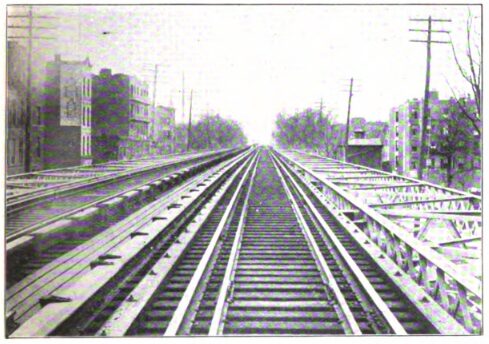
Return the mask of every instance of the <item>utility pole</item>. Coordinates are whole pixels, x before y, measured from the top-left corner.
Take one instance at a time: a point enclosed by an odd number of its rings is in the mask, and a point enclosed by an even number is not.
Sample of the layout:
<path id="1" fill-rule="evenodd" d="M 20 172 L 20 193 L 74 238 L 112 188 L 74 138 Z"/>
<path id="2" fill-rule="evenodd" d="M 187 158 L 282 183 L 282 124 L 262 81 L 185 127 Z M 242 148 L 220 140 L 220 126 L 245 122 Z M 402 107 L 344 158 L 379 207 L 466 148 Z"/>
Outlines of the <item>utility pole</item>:
<path id="1" fill-rule="evenodd" d="M 181 90 L 182 96 L 182 121 L 184 125 L 185 117 L 185 85 L 184 72 L 182 72 L 182 92 Z M 186 142 L 185 143 L 184 131 L 182 131 L 182 150 L 186 149 L 185 148 Z M 188 139 L 187 137 L 187 141 L 188 143 Z"/>
<path id="2" fill-rule="evenodd" d="M 28 6 L 28 10 L 27 15 L 9 15 L 7 19 L 19 19 L 27 18 L 27 25 L 7 25 L 8 29 L 16 29 L 27 30 L 27 36 L 21 35 L 11 35 L 6 38 L 10 40 L 27 40 L 27 58 L 26 103 L 26 111 L 24 132 L 25 138 L 25 155 L 24 166 L 25 172 L 31 172 L 31 141 L 32 119 L 32 60 L 33 40 L 38 39 L 43 39 L 47 40 L 54 39 L 53 37 L 43 36 L 34 36 L 33 33 L 34 29 L 46 29 L 44 30 L 54 29 L 54 27 L 42 26 L 34 26 L 34 19 L 51 19 L 56 17 L 50 16 L 34 16 L 32 6 Z"/>
<path id="3" fill-rule="evenodd" d="M 347 121 L 346 124 L 346 132 L 344 140 L 344 160 L 346 163 L 347 157 L 348 145 L 349 135 L 350 121 L 351 103 L 353 92 L 353 83 L 354 79 L 352 77 L 350 80 L 349 98 L 348 103 Z"/>
<path id="4" fill-rule="evenodd" d="M 323 108 L 324 108 L 323 104 L 323 100 L 321 97 L 319 104 L 319 119 L 318 124 L 320 127 L 320 132 L 323 134 L 315 140 L 315 146 L 317 143 L 317 145 L 316 149 L 321 150 L 319 149 L 323 149 L 325 155 L 326 153 L 326 148 L 327 150 L 326 141 L 326 133 L 323 121 Z"/>
<path id="5" fill-rule="evenodd" d="M 153 99 L 152 106 L 153 108 L 151 122 L 151 140 L 153 147 L 154 151 L 151 153 L 159 154 L 158 149 L 158 142 L 156 142 L 155 138 L 160 136 L 156 136 L 156 131 L 155 124 L 157 121 L 156 97 L 157 93 L 157 88 L 158 68 L 159 64 L 155 64 L 154 67 L 153 93 Z"/>
<path id="6" fill-rule="evenodd" d="M 326 137 L 327 139 L 326 131 L 326 127 L 322 127 L 324 128 L 321 128 L 322 136 L 324 154 L 326 154 Z M 323 98 L 321 98 L 320 101 L 319 115 L 320 121 L 320 125 L 324 125 L 323 120 Z"/>
<path id="7" fill-rule="evenodd" d="M 187 132 L 188 139 L 187 142 L 187 150 L 188 152 L 191 148 L 192 134 L 192 106 L 193 88 L 191 91 L 190 98 L 189 117 Z"/>
<path id="8" fill-rule="evenodd" d="M 156 101 L 157 87 L 158 69 L 159 64 L 155 64 L 154 75 L 154 79 L 153 88 L 154 86 L 153 95 L 153 107 L 155 110 L 156 112 Z"/>
<path id="9" fill-rule="evenodd" d="M 431 43 L 449 44 L 451 42 L 432 40 L 432 33 L 436 32 L 441 33 L 449 33 L 449 31 L 443 30 L 432 30 L 432 22 L 451 22 L 451 20 L 443 19 L 434 19 L 430 16 L 426 19 L 410 19 L 410 21 L 419 22 L 428 22 L 428 30 L 420 29 L 411 29 L 408 31 L 419 32 L 427 32 L 427 40 L 411 40 L 411 42 L 417 42 L 426 43 L 427 47 L 427 61 L 425 85 L 421 129 L 420 155 L 417 173 L 419 179 L 423 179 L 423 172 L 426 167 L 426 162 L 428 158 L 429 154 L 427 142 L 428 138 L 427 127 L 429 120 L 431 123 L 431 117 L 429 105 L 429 100 L 430 96 L 429 92 L 430 88 L 431 58 Z"/>
<path id="10" fill-rule="evenodd" d="M 185 120 L 185 83 L 184 72 L 182 72 L 182 120 Z"/>

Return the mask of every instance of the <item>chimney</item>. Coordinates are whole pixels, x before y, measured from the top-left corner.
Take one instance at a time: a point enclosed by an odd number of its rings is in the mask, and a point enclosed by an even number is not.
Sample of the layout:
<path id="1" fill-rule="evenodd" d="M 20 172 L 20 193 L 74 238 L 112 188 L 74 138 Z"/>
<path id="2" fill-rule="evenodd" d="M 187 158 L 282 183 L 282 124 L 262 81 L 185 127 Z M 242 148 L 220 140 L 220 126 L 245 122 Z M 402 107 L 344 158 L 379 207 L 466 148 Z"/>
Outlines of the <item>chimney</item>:
<path id="1" fill-rule="evenodd" d="M 100 70 L 100 76 L 105 77 L 110 77 L 112 75 L 111 70 L 110 68 L 104 68 Z"/>

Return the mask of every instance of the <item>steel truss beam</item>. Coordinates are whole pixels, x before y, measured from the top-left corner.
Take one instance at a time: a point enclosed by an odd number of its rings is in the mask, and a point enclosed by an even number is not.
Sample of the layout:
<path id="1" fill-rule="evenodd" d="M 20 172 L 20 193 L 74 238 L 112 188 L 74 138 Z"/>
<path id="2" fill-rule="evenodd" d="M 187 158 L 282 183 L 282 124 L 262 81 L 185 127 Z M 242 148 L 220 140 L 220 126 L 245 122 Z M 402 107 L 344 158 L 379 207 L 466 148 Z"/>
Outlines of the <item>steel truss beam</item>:
<path id="1" fill-rule="evenodd" d="M 399 225 L 370 206 L 361 195 L 366 192 L 343 188 L 325 176 L 326 168 L 320 168 L 321 172 L 315 171 L 320 165 L 316 156 L 315 168 L 309 168 L 308 156 L 296 151 L 282 151 L 281 155 L 303 178 L 316 187 L 341 211 L 351 213 L 356 222 L 362 221 L 361 230 L 417 284 L 427 291 L 439 305 L 456 319 L 471 333 L 480 333 L 481 323 L 482 284 L 476 273 L 481 260 L 473 262 L 481 252 L 470 248 L 465 249 L 439 246 L 436 250 L 432 248 L 433 244 L 424 242 L 420 239 L 429 237 L 429 232 L 435 229 L 447 235 L 441 242 L 478 237 L 482 231 L 480 217 L 463 215 L 437 214 L 429 218 L 397 217 L 402 220 L 408 219 L 407 224 Z M 353 167 L 403 179 L 407 183 L 417 184 L 407 188 L 412 200 L 416 200 L 416 193 L 423 194 L 422 198 L 434 199 L 438 197 L 443 198 L 443 202 L 431 202 L 434 211 L 437 205 L 446 203 L 446 198 L 460 197 L 460 200 L 452 200 L 448 202 L 471 202 L 476 207 L 480 207 L 480 197 L 429 183 L 355 165 L 344 163 L 345 168 L 349 169 Z M 466 263 L 467 258 L 472 261 L 473 270 L 467 269 L 465 265 L 459 265 L 455 263 Z M 441 224 L 436 222 L 439 216 L 444 217 Z M 333 159 L 322 158 L 326 163 Z M 383 209 L 390 210 L 387 204 Z M 403 208 L 396 205 L 396 210 Z"/>

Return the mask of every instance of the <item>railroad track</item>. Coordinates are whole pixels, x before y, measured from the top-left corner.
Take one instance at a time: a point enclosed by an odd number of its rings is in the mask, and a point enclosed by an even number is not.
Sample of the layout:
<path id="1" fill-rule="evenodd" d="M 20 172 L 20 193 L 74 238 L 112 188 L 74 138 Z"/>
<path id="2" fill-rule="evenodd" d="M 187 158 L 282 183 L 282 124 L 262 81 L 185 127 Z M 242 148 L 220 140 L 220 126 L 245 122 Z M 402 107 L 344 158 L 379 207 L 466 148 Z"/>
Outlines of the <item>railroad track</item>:
<path id="1" fill-rule="evenodd" d="M 7 203 L 6 230 L 6 238 L 8 243 L 25 234 L 47 226 L 51 223 L 87 208 L 91 207 L 153 182 L 179 170 L 192 169 L 211 161 L 217 161 L 224 156 L 229 156 L 238 151 L 229 151 L 209 155 L 188 157 L 182 160 L 162 163 L 126 170 L 119 173 L 110 173 L 100 178 L 89 178 L 73 183 L 63 184 L 56 188 L 51 188 L 48 192 L 31 194 L 27 199 L 15 199 Z"/>
<path id="2" fill-rule="evenodd" d="M 186 186 L 193 180 L 192 175 L 196 174 L 201 170 L 214 164 L 207 164 L 198 168 L 190 174 L 183 178 L 174 179 L 161 189 L 151 197 L 147 197 L 143 202 L 131 202 L 130 208 L 127 205 L 123 207 L 112 216 L 110 221 L 100 222 L 96 225 L 87 221 L 84 223 L 77 223 L 61 220 L 66 224 L 64 233 L 59 230 L 53 230 L 53 233 L 47 233 L 45 238 L 41 235 L 33 237 L 32 244 L 10 255 L 7 261 L 7 274 L 6 287 L 9 288 L 28 276 L 62 256 L 82 245 L 97 235 L 112 224 L 118 221 L 131 212 L 135 212 L 157 198 L 166 197 L 178 191 L 184 190 Z M 119 203 L 114 205 L 119 208 Z M 95 221 L 100 219 L 95 217 Z M 186 178 L 190 179 L 189 183 Z M 123 210 L 126 210 L 126 215 Z"/>
<path id="3" fill-rule="evenodd" d="M 9 333 L 13 332 L 20 325 L 51 303 L 58 303 L 64 291 L 71 291 L 68 286 L 76 283 L 80 278 L 82 285 L 85 281 L 80 277 L 94 272 L 97 276 L 86 285 L 73 288 L 75 296 L 69 299 L 81 303 L 79 293 L 90 293 L 89 288 L 97 288 L 106 282 L 112 275 L 118 273 L 119 266 L 129 262 L 139 250 L 141 259 L 145 261 L 157 250 L 153 251 L 154 245 L 149 245 L 157 237 L 165 244 L 179 234 L 190 235 L 188 230 L 184 231 L 182 223 L 186 223 L 188 218 L 193 218 L 200 208 L 206 204 L 216 191 L 227 180 L 229 175 L 251 152 L 247 151 L 230 160 L 223 162 L 188 181 L 174 190 L 167 193 L 163 197 L 144 207 L 127 218 L 67 253 L 59 257 L 28 276 L 7 290 L 6 296 L 8 317 L 10 321 Z M 138 270 L 134 268 L 127 273 Z M 107 274 L 102 276 L 98 273 Z"/>
<path id="4" fill-rule="evenodd" d="M 189 179 L 235 154 L 228 155 L 220 156 L 192 164 L 188 163 L 176 170 L 177 166 L 172 167 L 168 166 L 160 171 L 155 171 L 143 176 L 126 180 L 119 184 L 106 184 L 100 187 L 94 193 L 93 188 L 80 191 L 73 195 L 60 196 L 57 200 L 46 202 L 36 208 L 29 208 L 29 216 L 25 215 L 27 209 L 14 216 L 19 217 L 23 214 L 27 217 L 24 221 L 31 225 L 21 230 L 15 231 L 9 233 L 7 225 L 7 288 L 17 283 L 25 277 L 86 242 L 113 224 L 158 198 L 164 196 L 178 185 L 184 184 Z M 14 219 L 7 215 L 7 224 L 12 223 Z M 40 206 L 46 212 L 39 212 Z M 36 218 L 40 222 L 33 222 Z"/>
<path id="5" fill-rule="evenodd" d="M 72 310 L 72 315 L 50 325 L 51 330 L 40 335 L 71 336 L 75 335 L 142 336 L 209 335 L 264 335 L 411 334 L 431 334 L 439 332 L 428 318 L 406 297 L 401 290 L 344 228 L 343 223 L 337 219 L 290 169 L 268 150 L 261 149 L 235 171 L 228 184 L 203 219 L 189 218 L 159 243 L 153 243 L 153 251 L 142 250 L 139 255 L 141 263 L 122 266 L 113 280 L 79 307 Z M 201 223 L 191 238 L 183 239 L 180 235 L 195 221 Z M 32 322 L 40 321 L 52 310 L 44 308 Z M 26 336 L 29 321 L 19 333 Z"/>
<path id="6" fill-rule="evenodd" d="M 311 229 L 322 254 L 335 275 L 335 279 L 346 295 L 358 295 L 357 299 L 351 298 L 346 301 L 351 305 L 363 309 L 357 318 L 363 333 L 370 334 L 378 333 L 399 334 L 433 334 L 438 332 L 424 315 L 411 304 L 399 289 L 374 261 L 370 256 L 344 228 L 340 222 L 321 203 L 311 190 L 296 176 L 292 176 L 289 171 L 284 170 L 286 165 L 282 165 L 282 171 L 291 177 L 286 182 L 298 200 L 299 206 L 307 224 Z M 376 297 L 380 298 L 380 304 L 376 305 L 371 300 Z M 318 230 L 322 227 L 328 229 L 325 231 Z M 370 292 L 364 289 L 370 288 Z"/>
<path id="7" fill-rule="evenodd" d="M 8 207 L 17 206 L 20 204 L 29 202 L 37 198 L 46 196 L 52 193 L 74 188 L 81 185 L 85 185 L 91 181 L 98 181 L 107 178 L 111 178 L 119 176 L 125 173 L 132 173 L 155 167 L 163 167 L 163 166 L 203 157 L 211 152 L 177 155 L 168 155 L 164 156 L 133 160 L 125 160 L 93 165 L 69 167 L 8 176 L 6 180 L 6 199 Z"/>

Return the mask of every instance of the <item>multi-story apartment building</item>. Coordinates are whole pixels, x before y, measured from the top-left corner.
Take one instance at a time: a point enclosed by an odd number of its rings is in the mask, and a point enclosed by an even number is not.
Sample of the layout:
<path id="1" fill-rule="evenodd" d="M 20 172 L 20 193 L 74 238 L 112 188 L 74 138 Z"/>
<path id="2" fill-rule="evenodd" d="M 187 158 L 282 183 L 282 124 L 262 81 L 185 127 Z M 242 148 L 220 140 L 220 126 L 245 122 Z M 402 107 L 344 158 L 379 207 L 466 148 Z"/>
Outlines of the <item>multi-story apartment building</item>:
<path id="1" fill-rule="evenodd" d="M 6 135 L 7 157 L 6 162 L 8 175 L 17 174 L 27 172 L 32 171 L 41 170 L 43 166 L 42 157 L 42 143 L 43 123 L 41 107 L 41 103 L 38 93 L 35 88 L 31 86 L 30 114 L 28 114 L 27 75 L 27 58 L 26 49 L 18 43 L 9 41 L 7 47 L 7 126 Z M 26 169 L 27 141 L 27 132 L 29 133 L 30 151 L 30 158 L 28 171 Z M 27 129 L 27 116 L 30 116 L 30 124 Z"/>
<path id="2" fill-rule="evenodd" d="M 88 165 L 92 163 L 92 147 L 91 132 L 92 120 L 91 97 L 91 65 L 88 58 L 82 61 L 68 61 L 62 60 L 60 55 L 56 55 L 55 60 L 47 63 L 44 103 L 45 124 L 44 139 L 44 168 L 48 169 L 81 165 Z"/>
<path id="3" fill-rule="evenodd" d="M 460 113 L 460 106 L 456 99 L 440 100 L 437 92 L 431 92 L 429 100 L 430 117 L 427 126 L 427 137 L 428 155 L 426 161 L 426 169 L 423 174 L 427 180 L 437 183 L 462 188 L 480 185 L 480 137 L 471 129 L 471 125 Z M 417 172 L 421 150 L 421 127 L 423 110 L 423 99 L 412 99 L 391 110 L 389 131 L 390 143 L 390 163 L 394 172 L 411 177 L 417 177 Z M 474 101 L 469 100 L 466 106 L 467 112 L 475 111 Z"/>
<path id="4" fill-rule="evenodd" d="M 122 74 L 112 74 L 111 69 L 102 69 L 99 75 L 94 76 L 93 83 L 92 109 L 94 114 L 93 121 L 94 156 L 97 163 L 113 160 L 130 159 L 148 156 L 150 152 L 151 137 L 150 128 L 151 120 L 148 84 L 133 76 Z"/>
<path id="5" fill-rule="evenodd" d="M 161 155 L 166 154 L 173 153 L 175 148 L 175 109 L 171 107 L 157 106 L 154 113 L 152 121 L 153 121 L 152 130 L 152 155 Z"/>

